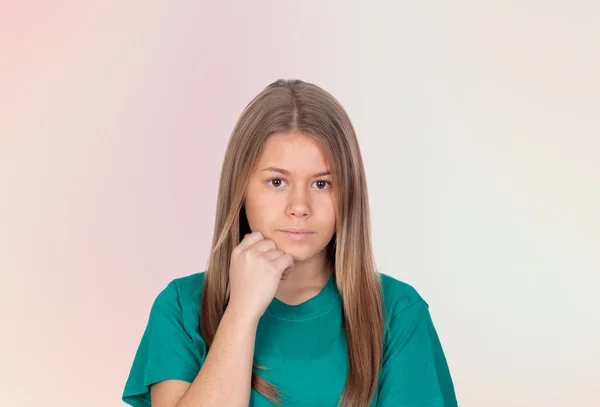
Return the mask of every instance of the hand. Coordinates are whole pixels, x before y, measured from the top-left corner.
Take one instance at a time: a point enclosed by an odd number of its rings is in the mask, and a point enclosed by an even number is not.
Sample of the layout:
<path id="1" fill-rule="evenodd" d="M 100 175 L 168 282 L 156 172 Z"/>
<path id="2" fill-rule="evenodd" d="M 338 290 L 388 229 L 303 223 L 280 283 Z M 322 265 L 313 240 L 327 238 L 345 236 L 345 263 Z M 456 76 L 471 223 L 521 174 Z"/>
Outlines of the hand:
<path id="1" fill-rule="evenodd" d="M 278 249 L 273 241 L 264 237 L 260 232 L 255 232 L 245 236 L 238 246 L 232 252 L 229 274 L 230 298 L 228 307 L 258 321 L 262 316 L 275 296 L 280 282 L 293 266 L 294 262 L 292 256 Z"/>

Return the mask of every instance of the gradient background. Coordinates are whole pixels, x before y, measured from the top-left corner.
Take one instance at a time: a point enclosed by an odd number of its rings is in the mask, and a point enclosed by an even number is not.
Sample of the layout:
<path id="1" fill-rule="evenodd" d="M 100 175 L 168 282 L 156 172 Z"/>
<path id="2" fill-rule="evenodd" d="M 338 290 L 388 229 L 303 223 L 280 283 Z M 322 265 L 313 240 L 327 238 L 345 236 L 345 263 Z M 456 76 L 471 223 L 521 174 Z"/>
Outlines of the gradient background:
<path id="1" fill-rule="evenodd" d="M 226 143 L 241 110 L 264 86 L 278 78 L 300 78 L 323 86 L 343 103 L 357 128 L 367 167 L 376 255 L 379 269 L 415 286 L 428 301 L 449 361 L 461 406 L 600 406 L 600 304 L 598 297 L 600 262 L 600 3 L 596 1 L 458 1 L 400 2 L 316 1 L 286 2 L 42 1 L 3 2 L 0 11 L 0 324 L 0 406 L 98 407 L 117 406 L 154 297 L 174 278 L 204 270 L 211 240 L 218 177 Z"/>

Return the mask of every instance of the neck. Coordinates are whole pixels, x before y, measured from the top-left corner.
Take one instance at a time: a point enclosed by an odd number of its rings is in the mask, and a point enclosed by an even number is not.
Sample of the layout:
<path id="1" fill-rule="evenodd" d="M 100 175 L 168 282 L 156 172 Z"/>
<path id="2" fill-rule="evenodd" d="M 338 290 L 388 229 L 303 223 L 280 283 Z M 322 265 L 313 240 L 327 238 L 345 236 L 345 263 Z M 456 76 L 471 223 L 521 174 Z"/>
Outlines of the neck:
<path id="1" fill-rule="evenodd" d="M 286 279 L 280 282 L 276 297 L 286 303 L 293 305 L 304 302 L 320 292 L 331 276 L 332 269 L 324 252 L 320 255 L 317 255 L 312 258 L 302 262 L 295 262 L 294 267 L 288 275 Z"/>

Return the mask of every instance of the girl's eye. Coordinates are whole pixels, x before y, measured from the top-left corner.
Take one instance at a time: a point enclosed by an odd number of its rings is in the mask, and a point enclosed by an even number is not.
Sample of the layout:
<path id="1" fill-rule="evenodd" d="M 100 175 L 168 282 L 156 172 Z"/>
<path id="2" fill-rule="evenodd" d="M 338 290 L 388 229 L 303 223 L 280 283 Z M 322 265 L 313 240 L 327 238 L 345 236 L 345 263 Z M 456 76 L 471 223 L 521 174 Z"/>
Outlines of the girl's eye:
<path id="1" fill-rule="evenodd" d="M 280 178 L 272 178 L 267 181 L 268 184 L 277 189 L 281 188 L 283 186 L 287 185 L 286 181 L 284 179 Z M 331 182 L 324 180 L 318 180 L 313 183 L 313 185 L 315 185 L 317 189 L 323 190 L 331 187 Z"/>
<path id="2" fill-rule="evenodd" d="M 331 187 L 331 182 L 324 180 L 318 180 L 320 181 L 315 181 L 315 182 L 317 189 L 326 189 Z"/>
<path id="3" fill-rule="evenodd" d="M 267 181 L 271 186 L 273 186 L 274 188 L 278 188 L 285 182 L 283 179 L 279 178 L 273 178 Z"/>

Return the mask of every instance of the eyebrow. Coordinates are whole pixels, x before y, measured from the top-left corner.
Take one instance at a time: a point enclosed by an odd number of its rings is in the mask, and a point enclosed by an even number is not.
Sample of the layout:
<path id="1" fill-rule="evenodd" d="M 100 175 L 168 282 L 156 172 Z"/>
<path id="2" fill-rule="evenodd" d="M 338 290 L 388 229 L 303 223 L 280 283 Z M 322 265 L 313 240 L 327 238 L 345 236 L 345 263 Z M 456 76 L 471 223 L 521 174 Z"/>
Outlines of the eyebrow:
<path id="1" fill-rule="evenodd" d="M 280 173 L 284 175 L 290 175 L 290 172 L 286 170 L 280 168 L 272 167 L 268 167 L 261 170 L 264 171 L 271 171 Z M 325 172 L 321 172 L 314 174 L 313 173 L 313 177 L 318 177 L 322 176 L 331 175 L 331 171 L 323 171 Z"/>

